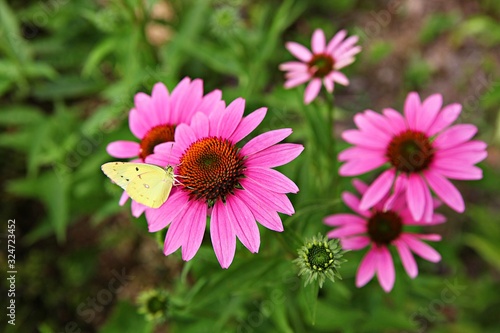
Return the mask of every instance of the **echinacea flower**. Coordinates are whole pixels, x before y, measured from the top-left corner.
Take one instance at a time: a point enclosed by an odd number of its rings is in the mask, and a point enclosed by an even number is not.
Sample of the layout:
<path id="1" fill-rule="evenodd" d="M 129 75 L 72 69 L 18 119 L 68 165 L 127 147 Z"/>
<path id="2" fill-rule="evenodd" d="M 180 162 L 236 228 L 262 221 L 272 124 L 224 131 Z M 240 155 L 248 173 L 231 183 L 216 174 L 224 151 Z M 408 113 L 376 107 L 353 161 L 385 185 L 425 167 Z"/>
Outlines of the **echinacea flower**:
<path id="1" fill-rule="evenodd" d="M 146 162 L 163 166 L 172 165 L 178 181 L 181 185 L 175 187 L 167 201 L 159 209 L 147 209 L 146 214 L 150 232 L 157 231 L 169 225 L 164 246 L 164 252 L 167 256 L 182 246 L 182 258 L 187 261 L 195 255 L 199 248 L 203 238 L 207 218 L 210 214 L 210 232 L 212 243 L 217 259 L 223 268 L 228 268 L 234 257 L 237 237 L 252 253 L 257 253 L 260 245 L 260 236 L 256 221 L 271 230 L 284 231 L 278 212 L 290 215 L 294 213 L 294 208 L 285 193 L 295 193 L 299 190 L 294 183 L 278 171 L 270 169 L 290 162 L 302 152 L 303 145 L 286 143 L 277 144 L 292 133 L 292 129 L 281 129 L 266 132 L 251 139 L 240 149 L 236 144 L 243 139 L 260 124 L 267 112 L 266 108 L 259 109 L 243 118 L 245 100 L 240 98 L 233 101 L 226 109 L 214 109 L 208 116 L 204 113 L 195 113 L 190 126 L 183 124 L 179 125 L 176 130 L 174 143 L 166 143 L 156 146 L 153 155 L 148 156 Z"/>
<path id="2" fill-rule="evenodd" d="M 341 213 L 326 217 L 324 221 L 327 225 L 337 227 L 326 235 L 330 238 L 339 238 L 343 248 L 347 250 L 360 250 L 370 245 L 370 248 L 359 265 L 356 277 L 356 287 L 361 287 L 368 283 L 376 272 L 381 287 L 387 292 L 392 290 L 395 280 L 395 272 L 393 260 L 389 249 L 391 245 L 395 247 L 401 259 L 403 267 L 412 279 L 418 275 L 418 268 L 412 252 L 425 259 L 432 262 L 438 262 L 441 258 L 439 253 L 421 240 L 434 241 L 442 240 L 439 234 L 424 234 L 408 232 L 407 228 L 411 226 L 428 226 L 443 223 L 447 220 L 440 214 L 432 214 L 430 222 L 420 222 L 415 220 L 409 210 L 405 200 L 401 197 L 395 198 L 391 209 L 385 211 L 384 206 L 389 197 L 387 196 L 371 209 L 361 209 L 359 205 L 360 201 L 357 196 L 349 192 L 343 192 L 342 197 L 345 204 L 357 214 Z M 365 193 L 368 188 L 366 184 L 356 178 L 352 183 L 360 194 Z M 434 200 L 433 205 L 438 206 L 441 202 Z"/>
<path id="3" fill-rule="evenodd" d="M 421 102 L 418 93 L 412 92 L 407 97 L 404 108 L 404 116 L 392 109 L 384 109 L 382 115 L 370 110 L 357 114 L 354 118 L 358 130 L 347 130 L 342 133 L 343 139 L 355 146 L 342 151 L 338 157 L 340 161 L 347 162 L 340 167 L 339 172 L 341 176 L 356 176 L 383 166 L 386 170 L 375 180 L 364 194 L 359 209 L 366 210 L 375 205 L 393 189 L 392 199 L 387 202 L 388 209 L 396 196 L 406 197 L 409 209 L 414 219 L 428 221 L 432 220 L 433 212 L 433 201 L 430 189 L 445 203 L 457 212 L 464 212 L 465 206 L 461 194 L 449 179 L 466 180 L 482 179 L 482 170 L 474 165 L 487 157 L 486 143 L 472 139 L 478 129 L 472 124 L 451 125 L 458 117 L 461 111 L 461 105 L 456 103 L 442 107 L 442 96 L 436 93 Z"/>
<path id="4" fill-rule="evenodd" d="M 305 245 L 298 250 L 299 257 L 293 261 L 299 266 L 300 270 L 298 276 L 302 275 L 306 276 L 305 285 L 317 280 L 320 289 L 327 278 L 334 282 L 335 282 L 335 277 L 342 280 L 340 273 L 337 271 L 342 263 L 346 262 L 346 260 L 342 258 L 345 252 L 340 245 L 338 239 L 330 240 L 325 236 L 319 234 L 305 241 Z"/>
<path id="5" fill-rule="evenodd" d="M 312 36 L 311 42 L 312 52 L 302 45 L 295 42 L 289 42 L 285 44 L 287 48 L 299 61 L 285 62 L 279 66 L 280 70 L 288 72 L 285 74 L 286 80 L 284 86 L 288 89 L 310 81 L 305 90 L 304 100 L 305 104 L 311 103 L 318 95 L 323 84 L 329 93 L 332 93 L 334 89 L 334 81 L 346 87 L 349 83 L 348 78 L 339 70 L 349 65 L 355 61 L 354 56 L 361 51 L 361 46 L 354 46 L 358 40 L 358 36 L 352 36 L 346 39 L 347 33 L 344 29 L 340 31 L 326 44 L 324 32 L 320 29 L 316 29 Z"/>
<path id="6" fill-rule="evenodd" d="M 134 100 L 136 106 L 129 111 L 129 126 L 132 133 L 140 142 L 123 140 L 111 142 L 107 147 L 107 153 L 116 158 L 134 158 L 130 162 L 143 163 L 148 155 L 153 153 L 155 146 L 162 143 L 173 141 L 176 126 L 183 123 L 189 123 L 196 112 L 208 113 L 215 109 L 223 109 L 226 105 L 221 99 L 221 90 L 215 90 L 203 97 L 203 81 L 199 79 L 191 80 L 186 77 L 178 84 L 170 94 L 168 90 L 163 83 L 156 83 L 153 88 L 151 96 L 141 92 L 136 94 Z M 147 207 L 133 200 L 132 200 L 131 209 L 134 216 L 139 217 Z M 124 191 L 119 202 L 122 206 L 128 200 L 129 196 Z"/>

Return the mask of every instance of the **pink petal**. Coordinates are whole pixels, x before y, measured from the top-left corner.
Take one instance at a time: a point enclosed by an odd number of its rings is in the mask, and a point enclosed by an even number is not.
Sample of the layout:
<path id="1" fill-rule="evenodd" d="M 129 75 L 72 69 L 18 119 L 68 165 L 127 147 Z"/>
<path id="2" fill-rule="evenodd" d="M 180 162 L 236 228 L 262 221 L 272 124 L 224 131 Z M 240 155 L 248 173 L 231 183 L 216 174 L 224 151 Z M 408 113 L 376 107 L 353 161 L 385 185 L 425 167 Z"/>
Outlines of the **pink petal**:
<path id="1" fill-rule="evenodd" d="M 327 77 L 326 76 L 323 80 L 323 83 L 326 89 L 329 93 L 332 93 L 334 90 L 334 81 L 331 79 Z"/>
<path id="2" fill-rule="evenodd" d="M 210 228 L 211 241 L 217 258 L 222 268 L 228 268 L 232 262 L 235 254 L 236 244 L 236 235 L 232 227 L 228 217 L 223 203 L 219 200 L 217 200 L 213 208 L 211 217 Z"/>
<path id="3" fill-rule="evenodd" d="M 271 168 L 283 165 L 288 163 L 296 158 L 303 151 L 304 147 L 298 144 L 285 143 L 281 144 L 277 144 L 259 152 L 249 156 L 246 161 L 247 167 L 258 167 Z"/>
<path id="4" fill-rule="evenodd" d="M 435 121 L 430 126 L 427 131 L 427 135 L 432 136 L 441 131 L 453 123 L 457 119 L 460 114 L 462 107 L 460 104 L 455 103 L 455 104 L 448 105 L 442 109 L 442 110 L 436 117 Z"/>
<path id="5" fill-rule="evenodd" d="M 291 215 L 295 212 L 293 206 L 287 196 L 284 194 L 272 192 L 268 190 L 263 187 L 258 183 L 252 179 L 248 178 L 243 178 L 240 182 L 243 188 L 255 197 L 261 202 L 265 202 L 270 209 L 268 210 L 273 210 L 284 213 L 284 214 Z"/>
<path id="6" fill-rule="evenodd" d="M 320 91 L 322 84 L 321 79 L 315 78 L 310 81 L 305 90 L 304 98 L 304 102 L 306 105 L 309 104 L 316 98 Z"/>
<path id="7" fill-rule="evenodd" d="M 242 119 L 245 107 L 245 100 L 242 98 L 238 98 L 229 104 L 219 121 L 216 134 L 217 137 L 228 138 L 232 135 L 235 130 Z"/>
<path id="8" fill-rule="evenodd" d="M 384 141 L 388 144 L 392 138 L 392 134 L 388 133 L 387 129 L 381 129 L 374 124 L 364 113 L 359 113 L 354 116 L 354 121 L 358 128 L 363 132 L 368 133 L 378 140 Z"/>
<path id="9" fill-rule="evenodd" d="M 372 133 L 367 133 L 357 130 L 345 130 L 341 135 L 344 140 L 351 144 L 360 146 L 366 148 L 372 148 L 381 150 L 382 149 L 386 149 L 387 142 L 385 140 L 383 141 L 375 140 L 377 139 L 370 134 Z"/>
<path id="10" fill-rule="evenodd" d="M 354 46 L 342 53 L 337 55 L 337 61 L 335 64 L 337 69 L 344 67 L 339 65 L 340 62 L 344 62 L 350 61 L 351 63 L 354 59 L 354 56 L 360 52 L 361 52 L 362 48 L 359 46 Z"/>
<path id="11" fill-rule="evenodd" d="M 221 100 L 222 94 L 221 90 L 214 90 L 203 97 L 201 103 L 197 106 L 196 111 L 203 113 L 207 116 L 213 112 L 222 112 L 225 108 L 225 102 Z"/>
<path id="12" fill-rule="evenodd" d="M 420 117 L 421 103 L 419 96 L 416 92 L 412 92 L 407 95 L 404 107 L 404 111 L 407 122 L 408 128 L 416 130 L 417 123 L 417 119 Z"/>
<path id="13" fill-rule="evenodd" d="M 308 65 L 304 63 L 295 61 L 290 61 L 292 62 L 286 62 L 279 65 L 279 69 L 283 71 L 289 71 L 306 72 L 308 69 Z"/>
<path id="14" fill-rule="evenodd" d="M 417 237 L 422 240 L 426 240 L 435 242 L 437 241 L 441 241 L 442 238 L 441 235 L 437 234 L 416 234 L 412 233 L 411 235 L 415 237 Z"/>
<path id="15" fill-rule="evenodd" d="M 187 76 L 181 80 L 173 90 L 170 96 L 170 123 L 177 125 L 186 121 L 182 120 L 187 120 L 188 116 L 190 119 L 191 114 L 187 115 L 187 110 L 184 108 L 186 101 L 189 101 L 188 96 L 189 91 L 191 87 L 191 81 Z"/>
<path id="16" fill-rule="evenodd" d="M 181 247 L 187 237 L 186 230 L 191 221 L 186 218 L 190 210 L 190 204 L 186 209 L 180 212 L 173 220 L 168 229 L 165 240 L 164 247 L 164 252 L 165 256 L 166 256 L 174 252 Z"/>
<path id="17" fill-rule="evenodd" d="M 341 241 L 340 240 L 343 249 L 350 250 L 359 250 L 364 248 L 370 244 L 370 240 L 369 237 L 363 236 L 354 236 L 356 237 L 342 238 Z"/>
<path id="18" fill-rule="evenodd" d="M 142 139 L 151 128 L 152 127 L 149 127 L 146 121 L 142 115 L 135 109 L 131 109 L 130 113 L 129 114 L 129 126 L 131 131 L 138 139 Z"/>
<path id="19" fill-rule="evenodd" d="M 364 217 L 370 217 L 371 215 L 369 211 L 359 209 L 360 199 L 356 196 L 353 194 L 349 192 L 344 192 L 340 195 L 345 204 L 353 211 Z"/>
<path id="20" fill-rule="evenodd" d="M 190 126 L 192 129 L 195 135 L 196 139 L 200 139 L 208 136 L 209 134 L 209 119 L 204 113 L 198 112 L 193 116 Z"/>
<path id="21" fill-rule="evenodd" d="M 437 262 L 441 260 L 441 257 L 439 253 L 427 244 L 408 234 L 403 234 L 400 239 L 405 242 L 410 249 L 416 254 L 425 259 L 431 262 Z"/>
<path id="22" fill-rule="evenodd" d="M 352 180 L 352 184 L 358 193 L 362 195 L 365 193 L 368 188 L 368 186 L 366 183 L 359 179 L 356 178 Z"/>
<path id="23" fill-rule="evenodd" d="M 367 232 L 367 228 L 365 224 L 362 224 L 356 223 L 354 224 L 345 224 L 341 227 L 339 227 L 329 232 L 328 235 L 329 238 L 341 238 L 359 235 Z"/>
<path id="24" fill-rule="evenodd" d="M 148 224 L 148 228 L 149 232 L 155 232 L 160 230 L 168 226 L 177 215 L 184 211 L 187 207 L 189 200 L 188 196 L 183 190 L 179 190 L 172 193 L 167 200 L 163 205 L 156 209 L 146 209 L 146 217 Z"/>
<path id="25" fill-rule="evenodd" d="M 330 40 L 326 48 L 326 53 L 332 53 L 337 46 L 343 41 L 347 34 L 347 31 L 345 30 L 341 30 Z"/>
<path id="26" fill-rule="evenodd" d="M 168 90 L 163 83 L 160 82 L 155 84 L 152 90 L 152 100 L 154 104 L 157 117 L 159 124 L 171 124 L 170 119 L 170 98 Z"/>
<path id="27" fill-rule="evenodd" d="M 488 156 L 488 152 L 484 151 L 464 151 L 462 152 L 458 151 L 454 148 L 450 149 L 437 151 L 434 156 L 434 160 L 437 162 L 446 161 L 442 164 L 450 163 L 450 161 L 458 161 L 469 164 L 475 164 L 480 162 Z"/>
<path id="28" fill-rule="evenodd" d="M 423 132 L 426 132 L 430 126 L 435 120 L 442 106 L 443 99 L 441 94 L 434 94 L 425 99 L 422 104 L 422 113 L 417 119 L 416 129 Z"/>
<path id="29" fill-rule="evenodd" d="M 347 52 L 356 44 L 360 37 L 356 36 L 351 36 L 344 41 L 339 45 L 337 49 L 332 52 L 334 58 L 340 58 L 344 55 L 343 54 Z"/>
<path id="30" fill-rule="evenodd" d="M 426 185 L 423 180 L 419 174 L 411 173 L 409 176 L 407 184 L 406 199 L 410 210 L 415 220 L 421 220 L 424 214 L 425 208 L 427 203 L 426 200 Z"/>
<path id="31" fill-rule="evenodd" d="M 260 236 L 257 224 L 253 215 L 249 208 L 238 198 L 233 195 L 227 197 L 225 206 L 227 215 L 234 231 L 236 235 L 247 249 L 248 249 L 253 253 L 257 253 L 260 245 Z"/>
<path id="32" fill-rule="evenodd" d="M 140 147 L 139 143 L 130 141 L 115 141 L 108 144 L 106 150 L 108 154 L 116 158 L 130 158 L 138 156 Z"/>
<path id="33" fill-rule="evenodd" d="M 259 109 L 251 113 L 247 116 L 242 119 L 236 129 L 233 133 L 230 139 L 233 143 L 237 143 L 249 134 L 261 123 L 265 116 L 267 112 L 267 108 L 259 108 Z"/>
<path id="34" fill-rule="evenodd" d="M 391 125 L 392 131 L 396 135 L 408 129 L 406 122 L 404 118 L 400 113 L 395 110 L 388 108 L 382 110 L 384 115 L 388 120 Z"/>
<path id="35" fill-rule="evenodd" d="M 356 224 L 357 225 L 362 225 L 365 229 L 367 224 L 366 220 L 356 215 L 347 213 L 340 213 L 328 216 L 324 219 L 324 223 L 327 225 L 332 226 L 337 226 L 352 225 Z"/>
<path id="36" fill-rule="evenodd" d="M 311 74 L 307 73 L 303 73 L 287 80 L 284 85 L 285 88 L 288 89 L 295 87 L 304 83 L 308 81 L 312 78 Z"/>
<path id="37" fill-rule="evenodd" d="M 349 80 L 343 73 L 336 71 L 335 71 L 329 75 L 328 74 L 328 78 L 332 79 L 333 81 L 338 83 L 344 86 L 348 86 L 349 84 Z"/>
<path id="38" fill-rule="evenodd" d="M 184 218 L 184 221 L 187 221 L 185 229 L 184 238 L 182 244 L 182 260 L 188 261 L 192 259 L 197 252 L 202 242 L 206 225 L 207 213 L 207 207 L 206 203 L 198 201 L 191 201 L 188 209 Z"/>
<path id="39" fill-rule="evenodd" d="M 403 266 L 405 269 L 410 278 L 415 278 L 418 274 L 418 268 L 415 260 L 411 252 L 408 247 L 405 243 L 401 241 L 398 241 L 394 244 L 396 247 L 402 262 Z"/>
<path id="40" fill-rule="evenodd" d="M 449 128 L 439 134 L 432 144 L 440 149 L 446 149 L 450 148 L 455 147 L 471 139 L 477 132 L 477 127 L 473 125 L 469 124 L 460 124 Z"/>
<path id="41" fill-rule="evenodd" d="M 313 53 L 318 54 L 323 53 L 325 50 L 325 43 L 326 45 L 325 36 L 323 30 L 319 29 L 316 29 L 313 34 L 311 44 Z"/>
<path id="42" fill-rule="evenodd" d="M 308 62 L 312 58 L 312 54 L 307 48 L 302 45 L 295 42 L 287 42 L 285 45 L 286 47 L 295 57 L 304 62 Z"/>
<path id="43" fill-rule="evenodd" d="M 452 179 L 461 180 L 478 180 L 483 178 L 483 174 L 482 169 L 475 166 L 466 166 L 454 165 L 448 164 L 445 168 L 438 165 L 433 165 L 433 170 L 445 177 Z"/>
<path id="44" fill-rule="evenodd" d="M 197 141 L 197 137 L 192 128 L 190 127 L 186 124 L 181 124 L 176 127 L 175 134 L 174 133 L 176 146 L 178 145 L 183 148 L 186 149 L 193 143 Z"/>
<path id="45" fill-rule="evenodd" d="M 337 70 L 339 70 L 351 64 L 355 61 L 355 58 L 353 57 L 344 57 L 337 59 L 337 60 L 334 65 L 334 69 Z M 362 50 L 361 49 L 360 47 L 355 51 L 359 51 L 355 53 L 357 53 Z"/>
<path id="46" fill-rule="evenodd" d="M 386 246 L 381 246 L 378 248 L 377 269 L 377 274 L 379 282 L 385 292 L 389 293 L 392 289 L 395 281 L 395 273 L 394 264 L 390 253 Z"/>
<path id="47" fill-rule="evenodd" d="M 263 150 L 283 140 L 291 134 L 292 130 L 288 128 L 283 129 L 275 130 L 266 132 L 253 138 L 241 149 L 240 153 L 244 156 L 248 156 Z"/>
<path id="48" fill-rule="evenodd" d="M 400 173 L 396 178 L 393 192 L 385 202 L 383 208 L 384 211 L 391 210 L 400 212 L 406 205 L 405 195 L 407 186 L 407 181 L 408 181 L 407 177 L 405 173 Z"/>
<path id="49" fill-rule="evenodd" d="M 160 124 L 160 120 L 156 113 L 154 104 L 150 96 L 144 93 L 140 92 L 135 95 L 134 99 L 134 103 L 136 108 L 144 119 L 148 126 L 151 128 Z"/>
<path id="50" fill-rule="evenodd" d="M 393 182 L 395 178 L 395 170 L 391 169 L 387 170 L 383 173 L 377 178 L 363 195 L 360 205 L 360 209 L 367 210 L 372 207 L 380 201 L 388 192 L 392 186 Z"/>
<path id="51" fill-rule="evenodd" d="M 339 168 L 339 174 L 343 176 L 354 176 L 359 175 L 378 168 L 383 165 L 387 162 L 387 158 L 385 156 L 378 154 L 370 154 L 371 158 L 353 160 L 346 163 Z"/>
<path id="52" fill-rule="evenodd" d="M 424 171 L 424 175 L 429 185 L 439 198 L 444 202 L 450 207 L 456 211 L 462 213 L 465 209 L 465 205 L 462 197 L 460 193 L 452 183 L 448 180 L 432 170 L 428 170 Z"/>
<path id="53" fill-rule="evenodd" d="M 297 193 L 299 190 L 295 183 L 279 172 L 275 170 L 266 168 L 255 168 L 247 168 L 245 172 L 246 177 L 261 181 L 262 186 L 266 188 L 271 191 L 279 193 Z"/>
<path id="54" fill-rule="evenodd" d="M 133 216 L 137 218 L 145 212 L 148 207 L 133 200 L 132 199 L 131 208 L 131 212 Z"/>
<path id="55" fill-rule="evenodd" d="M 124 191 L 121 196 L 119 201 L 119 205 L 122 206 L 124 205 L 129 198 L 128 194 Z"/>
<path id="56" fill-rule="evenodd" d="M 283 225 L 279 216 L 277 212 L 274 211 L 251 194 L 247 191 L 243 190 L 241 191 L 236 191 L 235 195 L 249 208 L 257 221 L 265 227 L 271 230 L 281 232 L 284 230 Z"/>
<path id="57" fill-rule="evenodd" d="M 371 248 L 362 260 L 358 268 L 356 276 L 356 287 L 360 288 L 368 283 L 374 276 L 377 263 L 376 250 L 373 248 Z"/>
<path id="58" fill-rule="evenodd" d="M 355 147 L 350 147 L 344 150 L 338 154 L 338 160 L 343 161 L 356 160 L 366 162 L 378 157 L 385 155 L 385 150 L 369 148 L 366 148 L 354 146 Z"/>
<path id="59" fill-rule="evenodd" d="M 401 128 L 394 128 L 390 120 L 386 117 L 372 110 L 365 110 L 363 114 L 370 123 L 381 131 L 388 134 L 391 138 L 395 135 L 399 134 L 401 132 Z M 400 116 L 401 122 L 404 126 L 404 119 L 396 111 L 396 114 Z"/>

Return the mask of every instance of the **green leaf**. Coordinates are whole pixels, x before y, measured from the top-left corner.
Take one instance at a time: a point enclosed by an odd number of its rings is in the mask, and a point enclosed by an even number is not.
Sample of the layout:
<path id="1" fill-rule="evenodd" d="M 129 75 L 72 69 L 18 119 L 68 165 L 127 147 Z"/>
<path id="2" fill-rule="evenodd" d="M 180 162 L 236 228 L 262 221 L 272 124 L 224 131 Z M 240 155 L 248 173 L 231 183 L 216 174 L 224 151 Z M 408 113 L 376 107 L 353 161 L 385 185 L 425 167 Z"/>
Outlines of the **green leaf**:
<path id="1" fill-rule="evenodd" d="M 48 218 L 59 241 L 64 241 L 65 237 L 66 226 L 69 222 L 69 204 L 68 200 L 70 179 L 69 175 L 65 177 L 59 177 L 54 173 L 49 171 L 36 178 L 16 179 L 7 183 L 7 192 L 21 196 L 36 198 L 43 202 L 47 210 Z"/>
<path id="2" fill-rule="evenodd" d="M 146 321 L 145 316 L 138 313 L 136 307 L 128 302 L 122 301 L 117 304 L 114 309 L 113 312 L 108 320 L 102 327 L 99 332 L 102 333 L 138 333 L 136 332 L 147 333 L 152 332 L 154 327 L 151 322 Z"/>
<path id="3" fill-rule="evenodd" d="M 9 105 L 2 107 L 2 111 L 0 114 L 0 124 L 5 125 L 16 125 L 35 124 L 39 123 L 44 120 L 44 116 L 41 110 L 33 106 L 25 105 Z"/>

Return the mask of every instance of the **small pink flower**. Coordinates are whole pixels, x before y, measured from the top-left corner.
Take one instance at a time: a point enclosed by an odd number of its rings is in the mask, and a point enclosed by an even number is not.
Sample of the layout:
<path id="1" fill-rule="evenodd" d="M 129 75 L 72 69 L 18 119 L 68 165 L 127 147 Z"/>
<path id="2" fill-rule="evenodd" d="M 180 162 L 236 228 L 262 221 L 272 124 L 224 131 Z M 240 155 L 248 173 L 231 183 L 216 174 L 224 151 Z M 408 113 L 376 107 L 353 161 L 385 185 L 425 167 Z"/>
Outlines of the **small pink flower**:
<path id="1" fill-rule="evenodd" d="M 183 123 L 189 123 L 195 112 L 200 111 L 206 113 L 218 108 L 223 109 L 226 105 L 221 99 L 221 91 L 215 90 L 203 97 L 203 81 L 199 79 L 191 80 L 186 77 L 175 87 L 171 94 L 163 83 L 156 83 L 153 88 L 151 96 L 141 92 L 135 95 L 135 108 L 130 109 L 129 118 L 129 126 L 131 131 L 141 142 L 123 140 L 111 142 L 107 147 L 107 153 L 116 158 L 134 158 L 130 162 L 143 163 L 147 156 L 153 153 L 155 146 L 161 143 L 173 141 L 176 126 Z M 145 211 L 146 206 L 132 200 L 131 208 L 133 216 L 138 217 Z M 124 191 L 119 202 L 122 206 L 128 200 L 129 196 Z"/>
<path id="2" fill-rule="evenodd" d="M 392 199 L 388 200 L 386 208 L 390 208 L 395 197 L 401 196 L 406 197 L 410 212 L 415 220 L 431 221 L 433 214 L 433 201 L 430 189 L 445 203 L 457 212 L 464 212 L 465 206 L 461 194 L 448 179 L 475 180 L 482 178 L 482 170 L 474 165 L 487 157 L 486 143 L 470 139 L 477 133 L 477 128 L 469 123 L 450 126 L 458 117 L 461 111 L 461 105 L 455 103 L 442 108 L 442 96 L 436 93 L 421 102 L 418 94 L 414 92 L 408 95 L 404 108 L 405 117 L 393 109 L 384 109 L 382 115 L 370 110 L 357 114 L 354 118 L 358 130 L 347 130 L 342 133 L 343 139 L 355 146 L 342 151 L 338 157 L 340 161 L 347 162 L 340 167 L 339 172 L 341 176 L 352 176 L 359 175 L 383 166 L 387 168 L 372 184 L 362 197 L 359 209 L 366 210 L 378 203 L 394 188 Z"/>
<path id="3" fill-rule="evenodd" d="M 278 212 L 290 215 L 294 213 L 294 209 L 286 194 L 299 192 L 297 186 L 285 176 L 271 168 L 288 163 L 296 158 L 303 150 L 303 145 L 286 143 L 277 144 L 292 133 L 292 129 L 283 129 L 266 132 L 250 140 L 240 149 L 236 144 L 242 140 L 260 124 L 266 114 L 266 108 L 261 108 L 243 118 L 245 102 L 242 98 L 234 100 L 226 109 L 215 108 L 208 116 L 204 113 L 195 113 L 190 126 L 183 124 L 178 126 L 175 135 L 175 143 L 166 143 L 156 146 L 154 154 L 147 157 L 146 162 L 164 166 L 175 165 L 174 173 L 181 185 L 175 187 L 167 201 L 159 209 L 147 209 L 146 214 L 150 232 L 157 231 L 169 225 L 164 246 L 164 252 L 167 256 L 182 246 L 182 258 L 187 261 L 193 258 L 200 246 L 204 235 L 207 215 L 211 215 L 210 232 L 212 243 L 217 259 L 223 268 L 229 267 L 234 257 L 237 237 L 253 254 L 259 251 L 260 237 L 256 221 L 269 229 L 281 232 L 283 228 Z"/>
<path id="4" fill-rule="evenodd" d="M 406 272 L 412 279 L 418 275 L 418 268 L 411 252 L 431 262 L 437 262 L 442 258 L 435 250 L 420 240 L 437 241 L 441 240 L 441 236 L 436 234 L 425 234 L 411 233 L 405 230 L 407 226 L 425 226 L 439 224 L 447 221 L 442 214 L 432 214 L 430 223 L 420 222 L 413 219 L 404 199 L 400 197 L 395 199 L 390 210 L 384 210 L 385 202 L 390 199 L 386 195 L 382 201 L 369 210 L 359 208 L 360 201 L 358 197 L 349 192 L 343 192 L 342 198 L 345 204 L 358 215 L 345 213 L 332 215 L 325 218 L 325 224 L 336 227 L 326 235 L 330 238 L 339 238 L 344 249 L 349 250 L 359 250 L 369 245 L 372 245 L 359 265 L 356 277 L 356 287 L 361 287 L 368 283 L 376 272 L 381 287 L 387 292 L 392 290 L 395 280 L 394 264 L 388 246 L 392 245 L 396 247 Z M 356 178 L 353 183 L 357 191 L 362 194 L 366 192 L 368 186 Z M 434 201 L 433 206 L 439 206 L 438 201 Z"/>
<path id="5" fill-rule="evenodd" d="M 354 46 L 358 40 L 358 36 L 352 36 L 346 39 L 347 32 L 344 30 L 339 31 L 326 45 L 324 32 L 320 29 L 316 29 L 313 34 L 311 42 L 312 52 L 302 45 L 295 42 L 290 42 L 286 43 L 286 47 L 299 61 L 286 62 L 280 65 L 280 70 L 286 71 L 285 78 L 286 76 L 285 88 L 291 88 L 310 81 L 305 91 L 304 102 L 307 104 L 311 103 L 318 95 L 323 82 L 328 92 L 332 93 L 334 89 L 334 81 L 345 86 L 349 84 L 348 78 L 338 70 L 349 65 L 355 61 L 354 56 L 361 51 L 361 46 Z"/>

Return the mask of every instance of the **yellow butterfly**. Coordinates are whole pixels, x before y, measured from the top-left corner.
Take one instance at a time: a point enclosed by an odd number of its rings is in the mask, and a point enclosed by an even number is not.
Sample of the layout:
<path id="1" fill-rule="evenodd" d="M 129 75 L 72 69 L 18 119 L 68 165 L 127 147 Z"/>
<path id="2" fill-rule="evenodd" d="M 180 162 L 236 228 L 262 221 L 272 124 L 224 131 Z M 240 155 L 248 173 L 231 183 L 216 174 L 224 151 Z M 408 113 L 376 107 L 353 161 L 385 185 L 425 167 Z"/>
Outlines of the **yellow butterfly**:
<path id="1" fill-rule="evenodd" d="M 175 177 L 172 165 L 165 168 L 150 164 L 123 162 L 109 162 L 101 166 L 102 171 L 115 183 L 125 190 L 132 199 L 142 204 L 152 208 L 159 208 L 168 198 L 175 181 Z"/>

